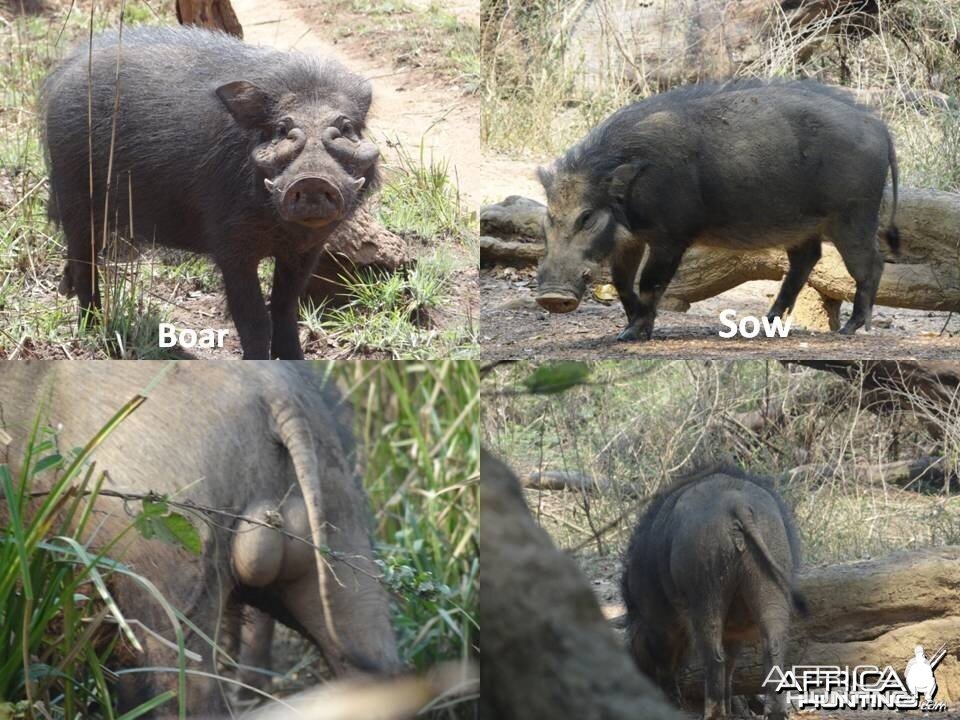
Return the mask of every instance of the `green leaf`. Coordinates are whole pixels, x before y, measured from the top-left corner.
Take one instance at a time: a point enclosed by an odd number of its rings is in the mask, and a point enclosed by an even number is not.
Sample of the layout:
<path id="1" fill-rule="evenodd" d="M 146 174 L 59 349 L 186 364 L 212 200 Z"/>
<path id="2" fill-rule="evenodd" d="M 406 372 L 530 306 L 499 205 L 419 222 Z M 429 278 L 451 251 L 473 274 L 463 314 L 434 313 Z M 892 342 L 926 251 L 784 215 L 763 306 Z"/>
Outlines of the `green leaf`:
<path id="1" fill-rule="evenodd" d="M 146 539 L 158 539 L 171 545 L 183 547 L 194 555 L 199 555 L 202 550 L 202 543 L 199 533 L 187 517 L 170 509 L 167 503 L 163 501 L 145 499 L 142 503 L 142 510 L 135 519 L 135 524 L 142 537 Z"/>
<path id="2" fill-rule="evenodd" d="M 585 382 L 590 375 L 590 367 L 585 363 L 577 361 L 562 361 L 541 365 L 522 382 L 530 393 L 537 394 L 553 394 L 562 392 L 570 388 Z"/>
<path id="3" fill-rule="evenodd" d="M 54 454 L 43 458 L 37 462 L 33 469 L 33 475 L 36 475 L 52 467 L 60 467 L 63 463 L 63 457 L 59 454 Z"/>

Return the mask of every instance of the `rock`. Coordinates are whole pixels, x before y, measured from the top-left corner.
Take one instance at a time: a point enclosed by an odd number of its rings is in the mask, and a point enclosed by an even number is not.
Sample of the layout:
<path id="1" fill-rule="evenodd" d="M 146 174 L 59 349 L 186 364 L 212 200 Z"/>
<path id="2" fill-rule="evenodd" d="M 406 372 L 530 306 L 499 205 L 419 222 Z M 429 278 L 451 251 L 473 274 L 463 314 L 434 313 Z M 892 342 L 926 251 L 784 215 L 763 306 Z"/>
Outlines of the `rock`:
<path id="1" fill-rule="evenodd" d="M 504 201 L 482 207 L 480 211 L 480 229 L 481 235 L 491 235 L 501 238 L 511 239 L 526 238 L 534 238 L 538 239 L 542 237 L 542 220 L 546 209 L 544 205 L 531 199 L 515 195 L 507 197 Z"/>

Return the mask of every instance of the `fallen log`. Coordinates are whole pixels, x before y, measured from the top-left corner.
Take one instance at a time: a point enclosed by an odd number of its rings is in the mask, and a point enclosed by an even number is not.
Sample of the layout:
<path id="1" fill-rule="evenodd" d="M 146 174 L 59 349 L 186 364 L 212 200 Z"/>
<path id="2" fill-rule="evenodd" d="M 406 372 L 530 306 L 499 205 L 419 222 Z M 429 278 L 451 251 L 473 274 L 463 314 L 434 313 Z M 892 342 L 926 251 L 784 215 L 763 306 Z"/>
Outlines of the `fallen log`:
<path id="1" fill-rule="evenodd" d="M 899 460 L 877 464 L 857 464 L 853 465 L 833 464 L 807 464 L 798 466 L 781 474 L 782 481 L 792 481 L 799 477 L 810 479 L 820 482 L 841 476 L 859 484 L 873 486 L 890 485 L 920 492 L 939 492 L 947 488 L 948 484 L 957 482 L 957 475 L 946 472 L 946 462 L 943 457 L 926 456 L 912 459 Z"/>
<path id="2" fill-rule="evenodd" d="M 537 265 L 544 253 L 542 242 L 527 242 L 512 240 L 502 240 L 493 236 L 481 235 L 480 240 L 480 264 L 484 267 L 495 265 L 501 265 L 522 268 Z"/>
<path id="3" fill-rule="evenodd" d="M 302 298 L 316 305 L 342 305 L 350 299 L 341 278 L 345 275 L 355 275 L 359 272 L 394 272 L 409 262 L 411 258 L 405 240 L 384 227 L 366 206 L 362 206 L 336 229 L 327 242 Z"/>
<path id="4" fill-rule="evenodd" d="M 876 300 L 878 305 L 936 311 L 960 311 L 960 198 L 960 194 L 928 190 L 901 188 L 896 223 L 900 230 L 902 254 L 896 257 L 888 255 Z M 665 295 L 683 304 L 704 300 L 752 280 L 781 280 L 787 268 L 786 253 L 779 249 L 746 252 L 695 246 L 687 252 Z M 501 264 L 516 266 L 531 266 L 543 256 L 542 233 L 536 236 L 537 243 L 506 241 L 490 236 L 484 218 L 496 213 L 508 212 L 508 206 L 500 203 L 481 209 L 481 246 L 481 265 Z M 835 314 L 841 301 L 853 300 L 855 285 L 836 249 L 830 244 L 824 244 L 822 257 L 812 271 L 807 284 L 831 305 L 826 312 Z M 601 267 L 597 281 L 610 282 L 609 269 Z M 880 214 L 884 220 L 890 218 L 886 198 Z M 823 329 L 821 325 L 809 324 L 810 328 Z M 524 206 L 523 212 L 529 215 L 530 207 Z"/>
<path id="5" fill-rule="evenodd" d="M 639 674 L 602 615 L 590 587 L 570 557 L 556 549 L 546 532 L 536 525 L 527 508 L 517 479 L 504 464 L 484 451 L 481 460 L 481 543 L 484 554 L 484 589 L 480 601 L 484 659 L 481 665 L 481 717 L 505 720 L 527 720 L 533 718 L 603 718 L 607 720 L 682 720 L 680 713 L 671 707 L 650 681 Z"/>
<path id="6" fill-rule="evenodd" d="M 913 656 L 915 646 L 920 645 L 930 654 L 942 645 L 946 645 L 946 656 L 937 668 L 938 700 L 952 704 L 960 702 L 960 545 L 900 553 L 882 558 L 807 569 L 799 574 L 799 587 L 810 608 L 809 617 L 793 619 L 788 665 L 891 666 L 902 675 L 906 662 Z M 734 678 L 734 692 L 741 694 L 759 694 L 766 674 L 758 643 L 743 646 L 739 655 Z M 688 700 L 702 697 L 702 674 L 694 658 L 680 678 L 681 691 Z"/>
<path id="7" fill-rule="evenodd" d="M 535 470 L 529 474 L 523 484 L 526 489 L 553 490 L 569 490 L 579 492 L 596 492 L 608 489 L 611 484 L 607 478 L 593 478 L 574 472 L 558 470 L 551 470 L 543 471 Z"/>

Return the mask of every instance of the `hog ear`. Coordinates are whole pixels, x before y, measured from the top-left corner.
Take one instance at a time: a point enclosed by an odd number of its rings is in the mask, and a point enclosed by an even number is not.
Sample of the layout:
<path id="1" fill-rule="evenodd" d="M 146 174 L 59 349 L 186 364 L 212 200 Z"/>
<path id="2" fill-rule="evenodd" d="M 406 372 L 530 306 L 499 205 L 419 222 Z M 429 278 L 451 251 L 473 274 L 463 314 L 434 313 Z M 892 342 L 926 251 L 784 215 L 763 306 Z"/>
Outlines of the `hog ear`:
<path id="1" fill-rule="evenodd" d="M 609 186 L 609 194 L 612 199 L 619 202 L 624 200 L 629 193 L 631 186 L 638 176 L 649 166 L 649 162 L 645 160 L 638 160 L 633 162 L 620 165 L 612 173 Z"/>
<path id="2" fill-rule="evenodd" d="M 245 128 L 252 128 L 264 125 L 270 116 L 273 100 L 267 93 L 255 85 L 247 81 L 241 80 L 225 84 L 217 88 L 216 94 L 238 124 Z"/>
<path id="3" fill-rule="evenodd" d="M 553 186 L 556 180 L 556 172 L 554 166 L 538 166 L 536 171 L 538 179 L 546 192 L 549 193 Z"/>
<path id="4" fill-rule="evenodd" d="M 372 86 L 366 79 L 359 85 L 358 94 L 359 108 L 364 118 L 369 111 L 372 101 Z"/>

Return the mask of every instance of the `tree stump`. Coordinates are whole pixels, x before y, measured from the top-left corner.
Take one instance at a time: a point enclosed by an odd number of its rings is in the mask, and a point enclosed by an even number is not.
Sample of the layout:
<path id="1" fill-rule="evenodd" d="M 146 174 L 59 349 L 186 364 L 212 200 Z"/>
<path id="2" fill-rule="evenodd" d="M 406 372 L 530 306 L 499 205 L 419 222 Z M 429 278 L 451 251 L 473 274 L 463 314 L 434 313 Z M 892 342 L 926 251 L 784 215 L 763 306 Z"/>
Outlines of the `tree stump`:
<path id="1" fill-rule="evenodd" d="M 176 10 L 178 21 L 184 25 L 195 25 L 215 30 L 219 30 L 243 39 L 243 30 L 229 0 L 176 0 Z"/>

